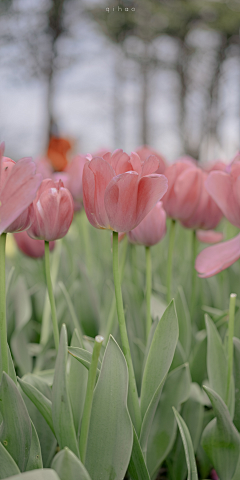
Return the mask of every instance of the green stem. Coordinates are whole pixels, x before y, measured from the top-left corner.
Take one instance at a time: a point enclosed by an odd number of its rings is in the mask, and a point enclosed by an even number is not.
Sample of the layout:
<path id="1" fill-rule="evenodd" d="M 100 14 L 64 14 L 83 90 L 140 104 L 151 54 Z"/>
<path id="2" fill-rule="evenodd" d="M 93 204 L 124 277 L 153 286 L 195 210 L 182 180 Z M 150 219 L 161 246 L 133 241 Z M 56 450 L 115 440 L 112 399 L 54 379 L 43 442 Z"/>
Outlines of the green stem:
<path id="1" fill-rule="evenodd" d="M 0 334 L 1 354 L 1 358 L 2 372 L 4 371 L 8 374 L 8 354 L 7 335 L 6 312 L 6 293 L 5 270 L 5 257 L 6 233 L 2 233 L 0 236 Z M 1 375 L 0 376 L 0 382 L 1 380 Z"/>
<path id="2" fill-rule="evenodd" d="M 40 344 L 44 347 L 47 343 L 50 335 L 50 321 L 51 307 L 50 305 L 48 291 L 46 291 L 43 310 L 41 330 L 40 340 Z M 53 288 L 55 286 L 57 279 L 59 268 L 61 253 L 62 250 L 61 245 L 61 240 L 57 240 L 54 250 L 52 254 L 51 269 L 51 276 Z"/>
<path id="3" fill-rule="evenodd" d="M 52 318 L 53 332 L 56 351 L 58 351 L 59 345 L 59 334 L 55 302 L 54 295 L 52 285 L 50 271 L 49 247 L 49 242 L 45 240 L 45 266 L 46 280 L 48 291 L 49 298 L 51 309 Z"/>
<path id="4" fill-rule="evenodd" d="M 94 347 L 92 355 L 92 359 L 89 370 L 85 401 L 82 419 L 81 429 L 79 442 L 80 458 L 83 464 L 85 463 L 86 450 L 87 446 L 89 428 L 92 406 L 93 399 L 93 395 L 96 379 L 97 369 L 99 356 L 103 340 L 104 340 L 102 336 L 99 335 L 95 337 Z"/>
<path id="5" fill-rule="evenodd" d="M 106 332 L 104 336 L 105 340 L 104 341 L 104 346 L 107 343 L 110 335 L 113 331 L 115 317 L 116 299 L 114 294 L 112 300 L 112 301 L 107 321 Z M 122 284 L 125 265 L 128 244 L 128 240 L 127 236 L 126 236 L 123 241 L 123 246 L 121 258 L 120 273 L 120 280 Z"/>
<path id="6" fill-rule="evenodd" d="M 198 242 L 196 234 L 196 230 L 193 230 L 192 233 L 192 288 L 191 297 L 190 312 L 192 316 L 193 314 L 195 305 L 196 295 L 196 288 L 197 274 L 195 268 L 195 262 L 197 255 L 198 246 Z"/>
<path id="7" fill-rule="evenodd" d="M 167 259 L 167 302 L 170 303 L 171 299 L 171 291 L 172 273 L 173 253 L 174 249 L 175 231 L 175 227 L 176 221 L 173 219 L 171 219 L 170 229 L 169 238 L 168 261 Z"/>
<path id="8" fill-rule="evenodd" d="M 150 247 L 146 246 L 145 248 L 146 256 L 146 305 L 147 309 L 146 324 L 146 343 L 148 338 L 152 323 L 151 312 L 151 301 L 152 281 L 152 269 L 151 256 L 151 252 Z"/>
<path id="9" fill-rule="evenodd" d="M 232 373 L 233 367 L 233 344 L 234 328 L 235 306 L 237 294 L 232 294 L 230 295 L 229 312 L 228 333 L 228 366 L 227 383 L 226 404 L 230 403 L 229 402 L 230 392 Z"/>
<path id="10" fill-rule="evenodd" d="M 125 356 L 128 368 L 129 376 L 129 409 L 132 420 L 135 428 L 138 435 L 140 434 L 141 422 L 141 415 L 138 395 L 132 360 L 131 355 L 127 332 L 124 313 L 120 277 L 119 272 L 118 249 L 118 233 L 113 231 L 113 271 L 115 290 L 119 327 L 122 345 L 123 352 Z"/>

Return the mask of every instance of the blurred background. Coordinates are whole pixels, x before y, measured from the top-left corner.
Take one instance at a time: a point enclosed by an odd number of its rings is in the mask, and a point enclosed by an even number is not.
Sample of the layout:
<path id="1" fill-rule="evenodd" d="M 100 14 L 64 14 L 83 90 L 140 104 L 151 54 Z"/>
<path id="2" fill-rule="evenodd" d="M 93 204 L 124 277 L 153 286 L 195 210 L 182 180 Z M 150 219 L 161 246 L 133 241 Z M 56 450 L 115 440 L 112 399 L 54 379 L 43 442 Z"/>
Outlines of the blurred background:
<path id="1" fill-rule="evenodd" d="M 220 158 L 228 162 L 239 148 L 240 136 L 240 45 L 239 38 L 240 16 L 240 0 L 23 0 L 0 0 L 0 139 L 6 142 L 6 155 L 16 160 L 23 156 L 37 157 L 46 153 L 51 135 L 67 138 L 72 142 L 74 152 L 84 153 L 96 151 L 101 148 L 122 148 L 129 152 L 142 144 L 148 144 L 160 152 L 171 162 L 184 153 L 204 161 Z"/>

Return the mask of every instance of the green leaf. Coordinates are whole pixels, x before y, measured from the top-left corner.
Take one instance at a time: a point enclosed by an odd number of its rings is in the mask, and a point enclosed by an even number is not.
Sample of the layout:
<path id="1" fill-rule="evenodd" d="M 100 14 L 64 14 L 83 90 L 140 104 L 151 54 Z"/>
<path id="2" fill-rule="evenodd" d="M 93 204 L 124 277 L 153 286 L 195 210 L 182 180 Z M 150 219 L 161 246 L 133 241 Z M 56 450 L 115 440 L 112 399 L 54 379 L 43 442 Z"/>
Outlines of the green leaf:
<path id="1" fill-rule="evenodd" d="M 141 448 L 137 435 L 133 426 L 133 444 L 130 462 L 128 468 L 128 470 L 132 479 L 133 480 L 150 480 L 149 472 L 148 471 Z"/>
<path id="2" fill-rule="evenodd" d="M 228 410 L 225 404 L 219 395 L 211 389 L 206 387 L 203 387 L 207 394 L 212 404 L 213 409 L 216 416 L 206 427 L 202 436 L 202 446 L 210 459 L 214 467 L 220 476 L 221 480 L 231 480 L 236 469 L 238 461 L 240 448 L 240 438 L 236 428 L 233 424 Z"/>
<path id="3" fill-rule="evenodd" d="M 197 333 L 196 338 L 196 342 L 194 346 L 190 355 L 189 362 L 190 370 L 192 381 L 197 383 L 201 386 L 203 381 L 207 378 L 207 368 L 206 364 L 207 352 L 207 340 L 206 331 L 202 330 Z"/>
<path id="4" fill-rule="evenodd" d="M 0 480 L 2 480 L 10 476 L 11 475 L 16 475 L 21 472 L 20 471 L 17 465 L 11 456 L 1 442 L 0 443 L 0 467 L 1 465 L 0 472 Z"/>
<path id="5" fill-rule="evenodd" d="M 79 453 L 76 435 L 70 401 L 67 383 L 67 352 L 68 348 L 67 341 L 67 332 L 66 327 L 63 323 L 61 332 L 59 349 L 56 362 L 54 378 L 52 390 L 52 415 L 54 430 L 61 449 L 67 446 L 79 457 Z"/>
<path id="6" fill-rule="evenodd" d="M 234 344 L 234 364 L 235 396 L 235 410 L 234 415 L 233 422 L 238 430 L 239 432 L 240 430 L 240 340 L 237 338 L 235 336 L 233 340 Z"/>
<path id="7" fill-rule="evenodd" d="M 26 471 L 43 468 L 42 457 L 40 444 L 38 436 L 34 425 L 32 421 L 31 420 L 32 432 L 32 436 L 30 453 L 26 469 Z"/>
<path id="8" fill-rule="evenodd" d="M 211 388 L 221 397 L 224 402 L 226 402 L 227 390 L 227 359 L 224 347 L 220 336 L 216 327 L 206 313 L 205 318 L 207 333 L 208 344 L 207 345 L 207 366 L 208 376 Z M 231 409 L 232 415 L 234 411 L 234 402 L 232 406 L 233 396 L 232 394 L 229 403 L 229 408 L 232 407 Z M 231 388 L 231 392 L 233 392 L 233 382 Z"/>
<path id="9" fill-rule="evenodd" d="M 68 388 L 72 410 L 74 422 L 75 430 L 78 437 L 82 416 L 85 398 L 88 375 L 88 371 L 83 364 L 77 361 L 71 356 L 69 357 L 70 362 L 68 378 Z M 80 343 L 78 334 L 76 330 L 74 330 L 71 343 L 71 347 L 79 347 Z"/>
<path id="10" fill-rule="evenodd" d="M 190 434 L 186 424 L 179 413 L 178 414 L 177 410 L 173 407 L 174 414 L 178 424 L 184 447 L 186 459 L 187 464 L 188 474 L 187 480 L 198 480 L 197 468 L 195 458 L 194 451 Z"/>
<path id="11" fill-rule="evenodd" d="M 55 471 L 51 469 L 41 469 L 39 470 L 35 470 L 19 474 L 19 475 L 9 477 L 8 480 L 60 480 L 59 477 Z"/>
<path id="12" fill-rule="evenodd" d="M 191 437 L 194 450 L 195 453 L 199 444 L 200 438 L 202 431 L 203 417 L 204 413 L 204 409 L 202 401 L 202 389 L 200 389 L 199 384 L 191 384 L 190 396 L 184 404 L 181 411 L 181 415 L 187 426 Z M 177 435 L 175 443 L 171 453 L 171 477 L 175 480 L 185 480 L 187 473 L 187 466 L 185 458 L 185 454 L 183 444 L 180 433 Z"/>
<path id="13" fill-rule="evenodd" d="M 0 440 L 3 444 L 18 466 L 21 472 L 25 470 L 29 456 L 31 444 L 32 431 L 30 418 L 20 393 L 11 378 L 4 372 L 3 372 L 0 390 L 0 407 L 3 419 L 0 432 Z"/>
<path id="14" fill-rule="evenodd" d="M 168 374 L 159 403 L 154 418 L 152 425 L 148 443 L 147 458 L 147 465 L 152 478 L 158 471 L 162 463 L 172 448 L 176 435 L 177 424 L 171 407 L 174 406 L 178 409 L 181 403 L 187 400 L 190 390 L 191 379 L 188 364 L 185 364 L 173 370 Z"/>
<path id="15" fill-rule="evenodd" d="M 18 379 L 18 381 L 23 391 L 27 396 L 33 403 L 37 408 L 44 418 L 51 429 L 53 433 L 55 433 L 53 424 L 52 415 L 52 402 L 47 398 L 35 387 L 24 381 L 20 379 Z"/>
<path id="16" fill-rule="evenodd" d="M 55 470 L 59 476 L 60 480 L 91 480 L 90 476 L 84 466 L 81 462 L 72 451 L 66 447 L 54 457 L 51 468 Z"/>
<path id="17" fill-rule="evenodd" d="M 17 365 L 22 375 L 32 371 L 32 359 L 28 351 L 28 343 L 25 329 L 23 328 L 21 329 L 16 329 L 13 334 L 11 338 L 11 348 Z"/>
<path id="18" fill-rule="evenodd" d="M 77 330 L 79 337 L 80 347 L 83 347 L 83 337 L 82 330 L 73 305 L 71 298 L 65 286 L 62 282 L 59 282 L 59 285 L 62 291 L 66 301 L 72 320 L 73 324 L 73 328 Z"/>
<path id="19" fill-rule="evenodd" d="M 155 331 L 144 369 L 142 382 L 141 395 L 141 408 L 142 418 L 143 418 L 158 388 L 169 369 L 173 358 L 178 338 L 178 323 L 174 301 L 174 299 L 168 306 L 160 320 Z"/>
<path id="20" fill-rule="evenodd" d="M 182 346 L 185 353 L 186 359 L 188 359 L 190 353 L 191 347 L 192 328 L 190 314 L 183 289 L 180 285 L 178 288 L 178 292 L 176 300 L 176 309 L 178 318 L 179 326 L 179 340 Z"/>
<path id="21" fill-rule="evenodd" d="M 98 381 L 95 388 L 93 399 L 86 455 L 86 467 L 92 479 L 97 480 L 101 478 L 105 480 L 122 480 L 127 469 L 131 454 L 133 439 L 133 432 L 132 425 L 127 407 L 128 377 L 127 365 L 123 354 L 115 340 L 110 336 L 104 356 L 101 370 Z"/>
<path id="22" fill-rule="evenodd" d="M 81 348 L 75 347 L 68 347 L 68 352 L 77 360 L 81 363 L 88 369 L 90 368 L 91 361 L 92 357 L 92 354 L 88 351 Z M 101 363 L 99 359 L 98 364 L 98 376 L 100 371 L 101 367 Z"/>

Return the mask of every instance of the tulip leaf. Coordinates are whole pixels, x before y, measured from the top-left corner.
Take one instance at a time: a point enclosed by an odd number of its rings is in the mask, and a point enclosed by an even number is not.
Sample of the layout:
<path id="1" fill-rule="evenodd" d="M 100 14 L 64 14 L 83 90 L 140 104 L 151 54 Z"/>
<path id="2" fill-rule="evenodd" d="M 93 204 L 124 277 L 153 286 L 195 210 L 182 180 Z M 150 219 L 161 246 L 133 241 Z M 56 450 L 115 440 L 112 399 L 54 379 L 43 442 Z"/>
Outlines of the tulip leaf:
<path id="1" fill-rule="evenodd" d="M 11 475 L 16 475 L 21 472 L 20 471 L 17 465 L 14 460 L 8 452 L 1 442 L 0 443 L 0 467 L 1 465 L 0 472 L 0 480 L 2 480 L 10 476 Z"/>
<path id="2" fill-rule="evenodd" d="M 52 415 L 54 430 L 61 449 L 67 446 L 79 457 L 79 453 L 76 435 L 70 401 L 67 382 L 67 374 L 66 370 L 67 364 L 68 347 L 67 342 L 67 332 L 65 324 L 62 325 L 59 348 L 56 362 L 54 378 L 52 390 Z"/>
<path id="3" fill-rule="evenodd" d="M 157 325 L 149 351 L 146 362 L 143 374 L 141 393 L 141 408 L 142 418 L 143 418 L 156 392 L 168 371 L 171 365 L 178 340 L 178 323 L 174 300 L 172 300 Z"/>
<path id="4" fill-rule="evenodd" d="M 73 416 L 76 434 L 78 435 L 81 422 L 84 404 L 85 399 L 87 382 L 88 376 L 88 371 L 82 363 L 76 361 L 74 357 L 70 355 L 70 364 L 68 378 L 68 387 Z M 77 331 L 78 330 L 74 330 L 71 343 L 71 348 L 79 347 L 80 345 L 79 337 Z"/>
<path id="5" fill-rule="evenodd" d="M 68 352 L 77 360 L 81 363 L 88 369 L 90 368 L 90 366 L 92 358 L 92 354 L 88 351 L 81 348 L 70 346 L 72 347 L 68 347 Z M 101 362 L 99 359 L 98 364 L 98 376 L 101 368 Z"/>
<path id="6" fill-rule="evenodd" d="M 206 329 L 198 332 L 195 338 L 196 342 L 191 352 L 189 360 L 189 364 L 192 381 L 197 383 L 201 386 L 203 381 L 207 378 L 207 367 L 206 363 L 207 353 L 207 342 Z"/>
<path id="7" fill-rule="evenodd" d="M 121 350 L 115 340 L 110 336 L 103 359 L 101 371 L 94 392 L 88 438 L 85 464 L 92 480 L 98 480 L 103 477 L 106 480 L 122 480 L 126 472 L 129 462 L 131 454 L 133 439 L 133 432 L 132 425 L 127 407 L 128 377 L 128 372 L 125 358 Z"/>
<path id="8" fill-rule="evenodd" d="M 18 466 L 20 471 L 24 471 L 28 461 L 31 445 L 32 430 L 30 418 L 21 395 L 12 379 L 3 371 L 2 382 L 0 388 L 0 407 L 3 419 L 0 432 L 0 440 L 3 444 Z"/>
<path id="9" fill-rule="evenodd" d="M 150 480 L 150 478 L 148 470 L 146 465 L 141 447 L 135 430 L 133 426 L 133 444 L 130 462 L 128 468 L 128 470 L 132 479 L 133 480 Z"/>
<path id="10" fill-rule="evenodd" d="M 206 427 L 202 436 L 202 446 L 210 459 L 214 467 L 220 476 L 221 480 L 231 480 L 237 467 L 240 449 L 240 437 L 238 432 L 232 421 L 228 410 L 225 404 L 219 395 L 211 389 L 207 387 L 203 387 L 209 398 L 212 404 L 213 410 L 216 416 Z"/>
<path id="11" fill-rule="evenodd" d="M 22 473 L 18 475 L 9 477 L 7 480 L 60 480 L 59 476 L 57 474 L 54 470 L 50 469 L 38 469 L 40 470 L 27 471 L 29 472 Z"/>
<path id="12" fill-rule="evenodd" d="M 44 418 L 47 423 L 51 429 L 54 434 L 54 430 L 52 418 L 52 402 L 35 387 L 32 385 L 20 379 L 18 379 L 18 381 L 22 389 L 25 394 L 33 403 L 37 408 Z"/>
<path id="13" fill-rule="evenodd" d="M 185 452 L 186 460 L 187 464 L 188 474 L 187 480 L 198 480 L 198 476 L 196 463 L 195 458 L 194 451 L 190 434 L 187 426 L 185 422 L 175 408 L 173 407 L 174 414 L 179 428 L 183 443 Z"/>
<path id="14" fill-rule="evenodd" d="M 207 366 L 208 376 L 211 388 L 221 397 L 224 402 L 226 402 L 227 388 L 227 359 L 224 347 L 220 336 L 216 327 L 210 318 L 206 313 L 205 318 L 207 333 Z M 231 413 L 235 412 L 234 411 L 234 403 L 232 406 L 233 395 L 230 396 L 229 408 L 231 405 Z M 233 393 L 233 382 L 231 388 L 231 393 Z"/>
<path id="15" fill-rule="evenodd" d="M 191 342 L 192 330 L 190 314 L 183 289 L 180 285 L 178 288 L 178 292 L 176 300 L 176 309 L 178 318 L 179 326 L 179 340 L 182 346 L 187 360 L 189 357 L 191 346 Z"/>
<path id="16" fill-rule="evenodd" d="M 43 468 L 43 466 L 41 450 L 39 439 L 34 425 L 32 421 L 31 420 L 32 432 L 31 447 L 28 461 L 26 469 L 26 471 L 28 471 Z"/>
<path id="17" fill-rule="evenodd" d="M 52 463 L 51 468 L 56 471 L 59 476 L 60 480 L 91 480 L 91 479 L 85 467 L 72 451 L 66 447 L 58 453 L 54 458 Z"/>
<path id="18" fill-rule="evenodd" d="M 187 400 L 190 390 L 191 379 L 188 364 L 185 364 L 173 370 L 168 374 L 156 412 L 153 420 L 148 442 L 147 459 L 147 465 L 152 478 L 157 473 L 162 463 L 172 448 L 176 435 L 177 424 L 172 409 L 173 406 L 178 409 L 181 404 Z"/>

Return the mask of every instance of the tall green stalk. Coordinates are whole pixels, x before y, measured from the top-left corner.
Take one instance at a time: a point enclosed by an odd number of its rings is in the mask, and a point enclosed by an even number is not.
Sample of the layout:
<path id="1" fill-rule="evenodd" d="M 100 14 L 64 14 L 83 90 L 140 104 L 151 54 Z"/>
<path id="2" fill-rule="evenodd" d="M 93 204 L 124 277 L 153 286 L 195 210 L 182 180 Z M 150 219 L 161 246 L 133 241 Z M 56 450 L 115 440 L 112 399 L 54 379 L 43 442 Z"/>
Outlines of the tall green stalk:
<path id="1" fill-rule="evenodd" d="M 237 295 L 235 294 L 230 294 L 229 311 L 228 332 L 228 364 L 227 385 L 226 402 L 228 405 L 230 394 L 231 382 L 233 367 L 233 341 L 234 331 L 235 309 L 236 299 Z"/>
<path id="2" fill-rule="evenodd" d="M 148 338 L 152 323 L 151 312 L 151 301 L 152 281 L 152 271 L 151 252 L 150 247 L 146 246 L 145 248 L 146 256 L 146 308 L 147 312 L 146 319 L 146 343 Z"/>
<path id="3" fill-rule="evenodd" d="M 195 268 L 195 262 L 197 255 L 198 246 L 198 242 L 196 234 L 196 230 L 193 230 L 192 233 L 192 288 L 191 297 L 190 310 L 191 316 L 194 312 L 195 303 L 196 297 L 196 288 L 197 274 Z"/>
<path id="4" fill-rule="evenodd" d="M 92 355 L 92 359 L 89 370 L 85 401 L 82 419 L 81 429 L 79 443 L 80 457 L 83 464 L 85 463 L 86 452 L 88 436 L 90 421 L 92 406 L 93 399 L 93 395 L 96 379 L 97 369 L 99 356 L 103 340 L 104 340 L 102 336 L 99 335 L 95 337 L 94 347 Z"/>
<path id="5" fill-rule="evenodd" d="M 8 355 L 7 334 L 6 311 L 6 294 L 5 271 L 5 257 L 6 233 L 2 233 L 0 236 L 0 336 L 1 352 L 1 356 L 2 372 L 0 372 L 0 382 L 1 380 L 1 374 L 4 370 L 8 374 Z"/>
<path id="6" fill-rule="evenodd" d="M 54 339 L 56 351 L 58 351 L 59 345 L 59 334 L 57 318 L 56 312 L 56 308 L 53 290 L 50 272 L 50 268 L 49 247 L 49 242 L 45 240 L 45 266 L 46 280 L 49 297 L 49 298 L 51 309 L 52 320 L 53 330 Z"/>
<path id="7" fill-rule="evenodd" d="M 172 294 L 171 293 L 172 273 L 173 253 L 174 249 L 175 231 L 175 227 L 176 221 L 172 219 L 171 220 L 169 236 L 169 246 L 168 251 L 167 270 L 167 302 L 170 303 Z"/>
<path id="8" fill-rule="evenodd" d="M 141 424 L 141 415 L 138 395 L 132 360 L 131 355 L 127 332 L 124 313 L 120 277 L 119 271 L 118 248 L 118 233 L 113 231 L 113 272 L 115 289 L 116 303 L 120 333 L 122 345 L 122 349 L 125 356 L 128 367 L 129 377 L 129 409 L 132 420 L 135 428 L 138 435 L 140 434 Z"/>

